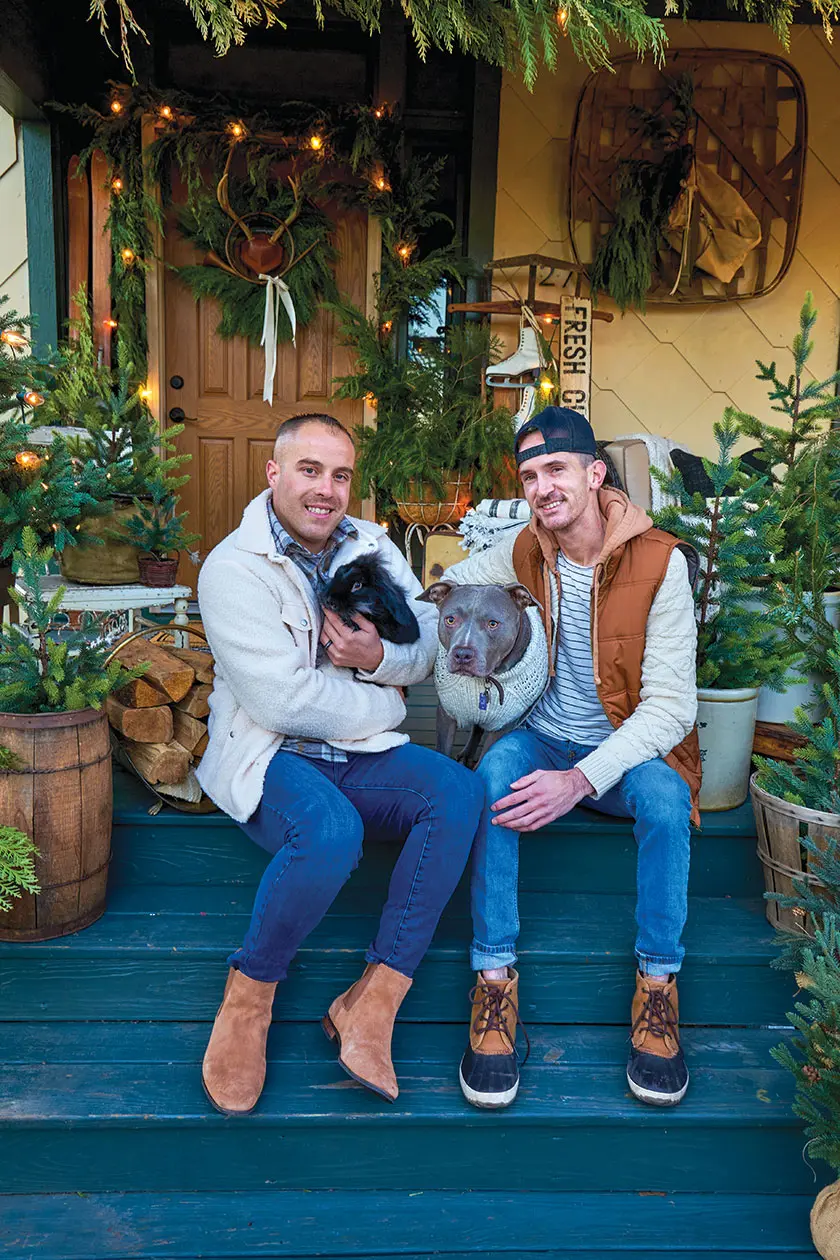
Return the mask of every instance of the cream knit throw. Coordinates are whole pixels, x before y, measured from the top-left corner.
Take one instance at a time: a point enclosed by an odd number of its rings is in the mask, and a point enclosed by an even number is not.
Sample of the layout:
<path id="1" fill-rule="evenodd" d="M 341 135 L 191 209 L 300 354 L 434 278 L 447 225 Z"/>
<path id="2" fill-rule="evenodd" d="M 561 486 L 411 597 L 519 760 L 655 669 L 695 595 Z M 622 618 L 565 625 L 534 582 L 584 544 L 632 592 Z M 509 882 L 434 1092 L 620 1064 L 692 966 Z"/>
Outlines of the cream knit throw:
<path id="1" fill-rule="evenodd" d="M 548 681 L 548 648 L 540 610 L 533 606 L 525 611 L 531 623 L 531 641 L 521 661 L 511 669 L 494 675 L 504 692 L 503 702 L 492 680 L 449 673 L 446 662 L 447 653 L 442 644 L 439 648 L 434 673 L 437 692 L 441 706 L 457 723 L 459 729 L 470 729 L 475 725 L 491 732 L 518 725 L 542 695 Z"/>

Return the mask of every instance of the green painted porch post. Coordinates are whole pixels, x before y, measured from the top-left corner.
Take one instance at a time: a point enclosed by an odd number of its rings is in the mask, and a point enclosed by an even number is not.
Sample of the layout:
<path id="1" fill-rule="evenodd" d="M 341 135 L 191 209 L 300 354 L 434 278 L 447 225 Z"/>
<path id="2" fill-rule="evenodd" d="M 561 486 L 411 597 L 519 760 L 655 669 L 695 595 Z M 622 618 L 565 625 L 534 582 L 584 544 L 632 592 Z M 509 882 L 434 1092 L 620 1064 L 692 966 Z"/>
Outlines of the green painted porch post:
<path id="1" fill-rule="evenodd" d="M 43 121 L 24 120 L 21 124 L 21 137 L 23 146 L 30 311 L 38 319 L 32 335 L 36 352 L 45 353 L 48 347 L 56 347 L 58 339 L 57 290 L 54 198 L 50 125 Z"/>

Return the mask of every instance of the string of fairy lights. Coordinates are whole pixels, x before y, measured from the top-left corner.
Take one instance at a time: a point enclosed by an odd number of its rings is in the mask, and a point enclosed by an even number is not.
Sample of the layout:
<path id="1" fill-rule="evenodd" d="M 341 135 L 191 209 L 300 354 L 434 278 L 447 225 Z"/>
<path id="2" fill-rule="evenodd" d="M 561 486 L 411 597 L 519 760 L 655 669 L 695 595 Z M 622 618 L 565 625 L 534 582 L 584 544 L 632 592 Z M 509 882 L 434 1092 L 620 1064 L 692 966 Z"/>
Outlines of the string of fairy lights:
<path id="1" fill-rule="evenodd" d="M 330 110 L 299 102 L 285 102 L 271 113 L 246 116 L 227 109 L 219 100 L 204 101 L 176 92 L 113 83 L 104 110 L 86 106 L 60 106 L 94 133 L 80 164 L 98 149 L 107 160 L 110 204 L 107 226 L 111 233 L 114 260 L 110 280 L 113 310 L 102 322 L 103 335 L 115 338 L 118 356 L 136 364 L 145 362 L 145 277 L 153 258 L 153 239 L 148 220 L 161 215 L 159 192 L 165 202 L 171 166 L 189 170 L 188 189 L 194 193 L 199 163 L 220 164 L 233 146 L 241 149 L 246 161 L 264 162 L 266 155 L 302 164 L 320 163 L 333 165 L 330 175 L 384 224 L 395 228 L 387 247 L 398 265 L 406 268 L 415 258 L 421 230 L 412 220 L 412 206 L 399 203 L 407 197 L 401 159 L 404 135 L 396 111 L 386 102 L 337 106 Z M 392 330 L 385 321 L 383 335 Z"/>

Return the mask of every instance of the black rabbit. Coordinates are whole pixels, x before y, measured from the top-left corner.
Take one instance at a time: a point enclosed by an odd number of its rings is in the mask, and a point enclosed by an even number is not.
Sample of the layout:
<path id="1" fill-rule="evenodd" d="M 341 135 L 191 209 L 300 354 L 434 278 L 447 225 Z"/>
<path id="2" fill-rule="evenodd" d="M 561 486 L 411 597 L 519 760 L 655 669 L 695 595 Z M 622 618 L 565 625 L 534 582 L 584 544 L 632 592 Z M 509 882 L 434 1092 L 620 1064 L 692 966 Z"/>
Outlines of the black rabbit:
<path id="1" fill-rule="evenodd" d="M 420 635 L 419 623 L 408 604 L 405 593 L 393 580 L 382 563 L 376 557 L 361 557 L 338 568 L 325 590 L 321 600 L 323 607 L 337 614 L 346 626 L 359 629 L 353 620 L 353 613 L 361 613 L 372 622 L 383 639 L 399 644 L 415 643 Z"/>

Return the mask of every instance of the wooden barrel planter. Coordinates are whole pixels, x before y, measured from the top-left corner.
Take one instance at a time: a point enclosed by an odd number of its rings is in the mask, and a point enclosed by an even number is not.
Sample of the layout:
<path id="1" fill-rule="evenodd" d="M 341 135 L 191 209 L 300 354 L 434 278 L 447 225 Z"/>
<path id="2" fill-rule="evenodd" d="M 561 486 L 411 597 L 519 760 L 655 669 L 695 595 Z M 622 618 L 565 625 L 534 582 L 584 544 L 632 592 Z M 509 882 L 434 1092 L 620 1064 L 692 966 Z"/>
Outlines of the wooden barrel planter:
<path id="1" fill-rule="evenodd" d="M 409 498 L 403 501 L 397 500 L 398 515 L 406 524 L 423 526 L 430 528 L 460 521 L 469 507 L 472 489 L 472 475 L 448 472 L 443 472 L 444 492 L 443 501 L 430 485 L 417 481 L 411 483 Z"/>
<path id="2" fill-rule="evenodd" d="M 811 856 L 801 843 L 801 836 L 806 835 L 822 848 L 829 839 L 840 840 L 840 815 L 810 809 L 787 802 L 760 789 L 753 774 L 750 785 L 758 838 L 757 852 L 762 864 L 767 891 L 795 897 L 794 878 L 812 886 L 821 883 L 815 873 L 808 869 Z M 776 928 L 800 932 L 808 930 L 803 912 L 796 907 L 783 907 L 773 898 L 765 902 L 768 921 Z"/>
<path id="3" fill-rule="evenodd" d="M 112 821 L 112 770 L 108 720 L 104 712 L 86 709 L 63 713 L 23 714 L 0 713 L 0 742 L 16 754 L 21 766 L 13 771 L 0 771 L 0 819 L 30 836 L 40 852 L 34 863 L 41 890 L 36 896 L 25 892 L 8 913 L 0 914 L 0 941 L 43 941 L 80 930 L 95 921 L 105 910 Z"/>

